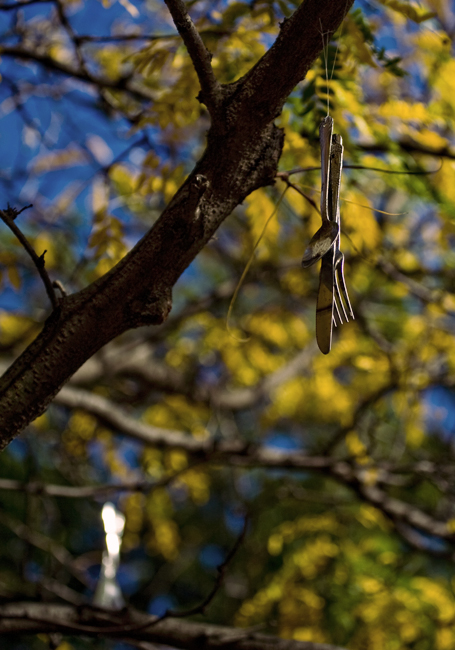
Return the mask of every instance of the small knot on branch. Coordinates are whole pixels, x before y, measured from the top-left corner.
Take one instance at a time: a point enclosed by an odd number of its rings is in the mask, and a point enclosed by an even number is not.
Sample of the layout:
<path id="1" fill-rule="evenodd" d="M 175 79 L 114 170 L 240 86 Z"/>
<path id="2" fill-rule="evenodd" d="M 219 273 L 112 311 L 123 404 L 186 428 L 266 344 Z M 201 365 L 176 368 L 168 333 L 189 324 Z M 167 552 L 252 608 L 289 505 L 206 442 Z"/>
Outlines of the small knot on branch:
<path id="1" fill-rule="evenodd" d="M 45 254 L 47 253 L 47 249 L 45 249 L 42 254 L 38 257 L 39 262 L 42 266 L 43 269 L 45 266 Z"/>

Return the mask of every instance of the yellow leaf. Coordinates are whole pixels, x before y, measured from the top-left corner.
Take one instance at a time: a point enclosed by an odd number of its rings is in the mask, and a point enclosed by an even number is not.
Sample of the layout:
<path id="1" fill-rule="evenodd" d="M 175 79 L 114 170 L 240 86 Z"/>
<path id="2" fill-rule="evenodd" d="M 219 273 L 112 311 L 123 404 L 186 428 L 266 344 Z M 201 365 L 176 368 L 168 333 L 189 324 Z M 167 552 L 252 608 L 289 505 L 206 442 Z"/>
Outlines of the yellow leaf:
<path id="1" fill-rule="evenodd" d="M 68 642 L 66 641 L 61 642 L 56 649 L 57 650 L 73 650 L 73 646 Z"/>
<path id="2" fill-rule="evenodd" d="M 182 450 L 171 450 L 166 456 L 166 462 L 169 466 L 172 471 L 177 472 L 182 470 L 187 467 L 188 463 L 187 457 L 186 453 Z"/>
<path id="3" fill-rule="evenodd" d="M 345 193 L 344 198 L 346 202 L 342 202 L 341 215 L 343 227 L 345 228 L 351 239 L 353 244 L 357 249 L 371 251 L 377 247 L 381 238 L 381 232 L 376 221 L 371 203 L 367 197 L 357 192 L 351 190 Z"/>
<path id="4" fill-rule="evenodd" d="M 270 198 L 265 190 L 261 189 L 248 196 L 246 200 L 247 205 L 246 214 L 250 224 L 252 242 L 255 244 L 260 238 L 266 223 L 275 210 L 275 204 Z M 280 228 L 279 221 L 276 215 L 268 223 L 256 253 L 260 259 L 267 259 L 271 252 L 267 250 L 276 243 Z"/>
<path id="5" fill-rule="evenodd" d="M 0 311 L 0 340 L 2 344 L 7 345 L 24 338 L 24 336 L 28 331 L 32 336 L 33 334 L 30 327 L 31 323 L 29 319 L 10 313 L 4 311 Z"/>
<path id="6" fill-rule="evenodd" d="M 413 21 L 413 22 L 420 23 L 430 19 L 436 16 L 435 12 L 422 11 L 418 6 L 408 0 L 407 1 L 399 0 L 379 0 L 383 5 L 389 7 L 398 13 Z"/>
<path id="7" fill-rule="evenodd" d="M 410 121 L 414 122 L 419 121 L 426 122 L 432 119 L 425 104 L 418 102 L 412 103 L 401 100 L 392 100 L 382 104 L 378 110 L 378 114 L 383 117 L 392 117 L 401 121 Z"/>
<path id="8" fill-rule="evenodd" d="M 133 18 L 137 18 L 140 14 L 138 10 L 133 4 L 128 1 L 130 0 L 119 0 L 119 2 L 128 12 Z"/>
<path id="9" fill-rule="evenodd" d="M 268 542 L 268 546 L 267 546 L 269 554 L 275 556 L 281 554 L 283 546 L 283 537 L 277 533 L 273 533 L 269 538 Z"/>
<path id="10" fill-rule="evenodd" d="M 192 470 L 187 472 L 180 478 L 179 482 L 185 485 L 189 492 L 191 498 L 197 505 L 204 505 L 209 500 L 210 494 L 210 478 L 206 472 L 199 470 Z"/>
<path id="11" fill-rule="evenodd" d="M 74 55 L 73 50 L 66 46 L 61 43 L 50 46 L 48 50 L 48 56 L 58 62 L 58 63 L 70 65 L 74 62 Z"/>
<path id="12" fill-rule="evenodd" d="M 32 168 L 34 173 L 38 174 L 59 169 L 70 168 L 74 166 L 87 164 L 88 162 L 87 154 L 73 144 L 70 144 L 67 149 L 54 151 L 44 155 L 39 156 L 35 161 Z"/>
<path id="13" fill-rule="evenodd" d="M 8 266 L 7 271 L 7 276 L 9 280 L 9 281 L 14 288 L 14 289 L 19 290 L 21 286 L 21 279 L 18 271 L 16 267 L 17 266 Z"/>
<path id="14" fill-rule="evenodd" d="M 46 431 L 49 427 L 49 417 L 47 413 L 44 413 L 33 421 L 33 426 L 37 429 L 42 432 Z"/>
<path id="15" fill-rule="evenodd" d="M 363 442 L 362 443 L 355 431 L 351 431 L 346 435 L 345 439 L 346 445 L 350 453 L 354 456 L 362 456 L 366 455 L 367 451 L 365 446 Z"/>
<path id="16" fill-rule="evenodd" d="M 153 538 L 151 542 L 152 548 L 162 554 L 165 559 L 172 562 L 178 555 L 178 551 L 180 543 L 180 538 L 177 527 L 174 521 L 170 520 L 156 519 L 153 522 Z"/>

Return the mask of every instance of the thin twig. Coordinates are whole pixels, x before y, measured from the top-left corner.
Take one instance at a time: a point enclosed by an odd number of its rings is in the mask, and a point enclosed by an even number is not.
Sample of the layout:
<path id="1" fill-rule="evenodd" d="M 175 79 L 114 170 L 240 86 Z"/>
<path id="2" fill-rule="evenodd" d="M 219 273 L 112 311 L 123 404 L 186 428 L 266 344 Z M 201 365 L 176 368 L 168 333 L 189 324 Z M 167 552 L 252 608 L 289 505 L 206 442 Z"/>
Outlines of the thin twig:
<path id="1" fill-rule="evenodd" d="M 64 297 L 67 295 L 67 291 L 61 282 L 62 281 L 57 280 L 53 281 L 52 286 L 60 291 L 62 297 Z"/>
<path id="2" fill-rule="evenodd" d="M 47 251 L 45 250 L 39 257 L 33 248 L 14 221 L 15 218 L 24 210 L 32 207 L 32 205 L 26 206 L 22 210 L 18 211 L 8 205 L 7 210 L 0 210 L 0 217 L 3 221 L 13 232 L 32 259 L 45 286 L 46 292 L 54 310 L 58 307 L 59 303 L 51 281 L 45 269 L 45 263 L 44 256 Z"/>
<path id="3" fill-rule="evenodd" d="M 315 201 L 311 197 L 306 194 L 296 185 L 289 180 L 287 173 L 282 172 L 282 173 L 277 174 L 287 185 L 288 187 L 293 189 L 303 197 L 318 213 L 320 212 L 319 208 Z"/>
<path id="4" fill-rule="evenodd" d="M 8 3 L 0 4 L 0 11 L 14 10 L 18 10 L 22 7 L 34 4 L 43 4 L 49 2 L 49 3 L 53 0 L 27 0 L 23 2 Z"/>
<path id="5" fill-rule="evenodd" d="M 142 34 L 136 34 L 132 34 L 95 36 L 91 35 L 78 35 L 75 37 L 78 42 L 83 43 L 87 42 L 94 43 L 118 42 L 131 41 L 145 41 L 168 40 L 174 39 L 180 37 L 176 34 L 160 34 L 156 35 Z M 218 36 L 228 36 L 232 34 L 232 30 L 208 28 L 199 32 L 199 34 Z"/>
<path id="6" fill-rule="evenodd" d="M 442 167 L 442 160 L 440 166 L 434 170 L 416 170 L 412 171 L 400 170 L 394 170 L 360 165 L 346 164 L 342 167 L 345 169 L 366 170 L 380 172 L 390 174 L 415 175 L 427 175 L 434 174 L 440 171 Z M 312 166 L 308 167 L 300 167 L 292 169 L 288 171 L 278 172 L 276 175 L 277 178 L 281 178 L 284 180 L 294 174 L 312 171 L 318 171 L 322 168 L 319 166 Z"/>
<path id="7" fill-rule="evenodd" d="M 80 68 L 85 74 L 89 75 L 84 59 L 83 55 L 79 47 L 79 43 L 71 25 L 69 21 L 66 16 L 62 2 L 60 0 L 56 0 L 55 4 L 60 21 L 62 26 L 66 31 L 70 39 L 73 43 Z"/>
<path id="8" fill-rule="evenodd" d="M 441 170 L 443 162 L 441 158 L 441 163 L 437 169 L 433 170 L 413 170 L 415 171 L 407 170 L 392 170 L 381 168 L 350 164 L 344 165 L 344 169 L 345 168 L 360 170 L 367 170 L 385 173 L 391 174 L 414 175 L 425 175 L 436 174 Z"/>
<path id="9" fill-rule="evenodd" d="M 137 631 L 154 626 L 169 618 L 184 618 L 198 614 L 204 614 L 206 609 L 217 593 L 222 585 L 226 571 L 229 565 L 243 541 L 247 531 L 249 520 L 248 515 L 245 515 L 244 522 L 242 530 L 234 545 L 227 555 L 225 559 L 217 568 L 218 575 L 211 590 L 201 603 L 189 609 L 181 611 L 176 611 L 168 609 L 164 614 L 158 617 L 152 623 L 148 622 L 137 627 L 134 631 Z"/>
<path id="10" fill-rule="evenodd" d="M 10 530 L 20 539 L 32 546 L 39 549 L 52 556 L 60 565 L 64 567 L 82 584 L 87 587 L 93 587 L 93 582 L 83 569 L 78 567 L 77 561 L 67 549 L 59 543 L 2 511 L 0 514 L 0 524 Z"/>
<path id="11" fill-rule="evenodd" d="M 220 90 L 220 85 L 215 76 L 211 64 L 212 56 L 205 46 L 200 35 L 188 13 L 183 0 L 164 0 L 170 12 L 175 25 L 187 49 L 190 56 L 201 86 L 201 99 L 206 105 L 208 109 L 215 108 L 218 103 L 217 97 Z"/>
<path id="12" fill-rule="evenodd" d="M 69 66 L 56 60 L 45 54 L 40 54 L 22 47 L 14 45 L 10 46 L 2 45 L 2 56 L 18 58 L 27 61 L 33 61 L 43 66 L 48 69 L 83 81 L 94 85 L 100 90 L 108 89 L 125 90 L 140 101 L 150 101 L 153 97 L 151 92 L 145 92 L 145 88 L 139 88 L 137 85 L 133 88 L 128 85 L 132 75 L 121 76 L 114 79 L 98 78 L 91 74 L 89 75 L 80 69 Z"/>
<path id="13" fill-rule="evenodd" d="M 138 492 L 149 493 L 159 488 L 166 487 L 187 472 L 192 470 L 201 464 L 200 461 L 196 461 L 171 475 L 167 475 L 155 481 L 147 480 L 148 479 L 126 481 L 122 483 L 109 484 L 90 486 L 72 486 L 53 484 L 49 484 L 38 482 L 24 482 L 12 479 L 0 479 L 0 490 L 11 491 L 17 491 L 39 496 L 58 497 L 76 499 L 80 498 L 84 499 L 105 497 L 109 494 L 123 492 Z"/>
<path id="14" fill-rule="evenodd" d="M 235 543 L 227 555 L 225 559 L 217 568 L 217 577 L 212 589 L 203 601 L 198 605 L 190 609 L 182 611 L 168 610 L 163 616 L 163 617 L 183 618 L 197 614 L 204 614 L 206 609 L 222 586 L 225 574 L 230 563 L 237 552 L 240 546 L 243 542 L 247 531 L 249 520 L 247 514 L 244 519 L 243 527 L 241 532 Z"/>

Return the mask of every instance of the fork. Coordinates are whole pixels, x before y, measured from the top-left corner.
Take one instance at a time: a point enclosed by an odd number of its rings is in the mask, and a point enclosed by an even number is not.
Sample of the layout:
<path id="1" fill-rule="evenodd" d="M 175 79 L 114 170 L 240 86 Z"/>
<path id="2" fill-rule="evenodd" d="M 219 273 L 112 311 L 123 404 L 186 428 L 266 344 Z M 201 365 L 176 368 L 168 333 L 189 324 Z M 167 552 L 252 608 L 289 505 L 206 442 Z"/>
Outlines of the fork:
<path id="1" fill-rule="evenodd" d="M 341 135 L 332 134 L 332 145 L 330 151 L 330 204 L 329 211 L 331 220 L 338 224 L 338 235 L 334 244 L 334 314 L 333 321 L 336 326 L 349 322 L 349 316 L 354 320 L 354 316 L 346 286 L 344 275 L 344 255 L 340 249 L 340 233 L 341 229 L 339 200 L 343 159 L 343 147 Z"/>

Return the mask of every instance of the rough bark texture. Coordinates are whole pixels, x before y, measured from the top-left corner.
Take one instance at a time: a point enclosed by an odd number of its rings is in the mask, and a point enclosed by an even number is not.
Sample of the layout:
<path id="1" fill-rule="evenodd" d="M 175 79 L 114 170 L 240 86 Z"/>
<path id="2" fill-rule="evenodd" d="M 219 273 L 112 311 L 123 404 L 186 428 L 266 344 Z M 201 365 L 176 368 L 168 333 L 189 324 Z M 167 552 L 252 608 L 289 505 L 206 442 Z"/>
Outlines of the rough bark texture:
<path id="1" fill-rule="evenodd" d="M 354 0 L 306 0 L 290 19 L 286 20 L 274 45 L 242 79 L 228 86 L 221 86 L 209 78 L 205 83 L 206 66 L 200 71 L 201 99 L 208 106 L 212 119 L 204 155 L 155 225 L 123 260 L 102 278 L 78 293 L 63 299 L 48 319 L 40 335 L 16 361 L 0 381 L 0 448 L 4 447 L 32 421 L 44 411 L 54 396 L 77 369 L 101 347 L 120 334 L 133 327 L 162 323 L 172 307 L 172 288 L 182 273 L 214 234 L 223 221 L 244 198 L 256 189 L 273 183 L 283 143 L 283 133 L 272 122 L 280 112 L 286 99 L 297 83 L 303 79 L 322 48 L 321 31 L 333 33 L 337 28 Z"/>

